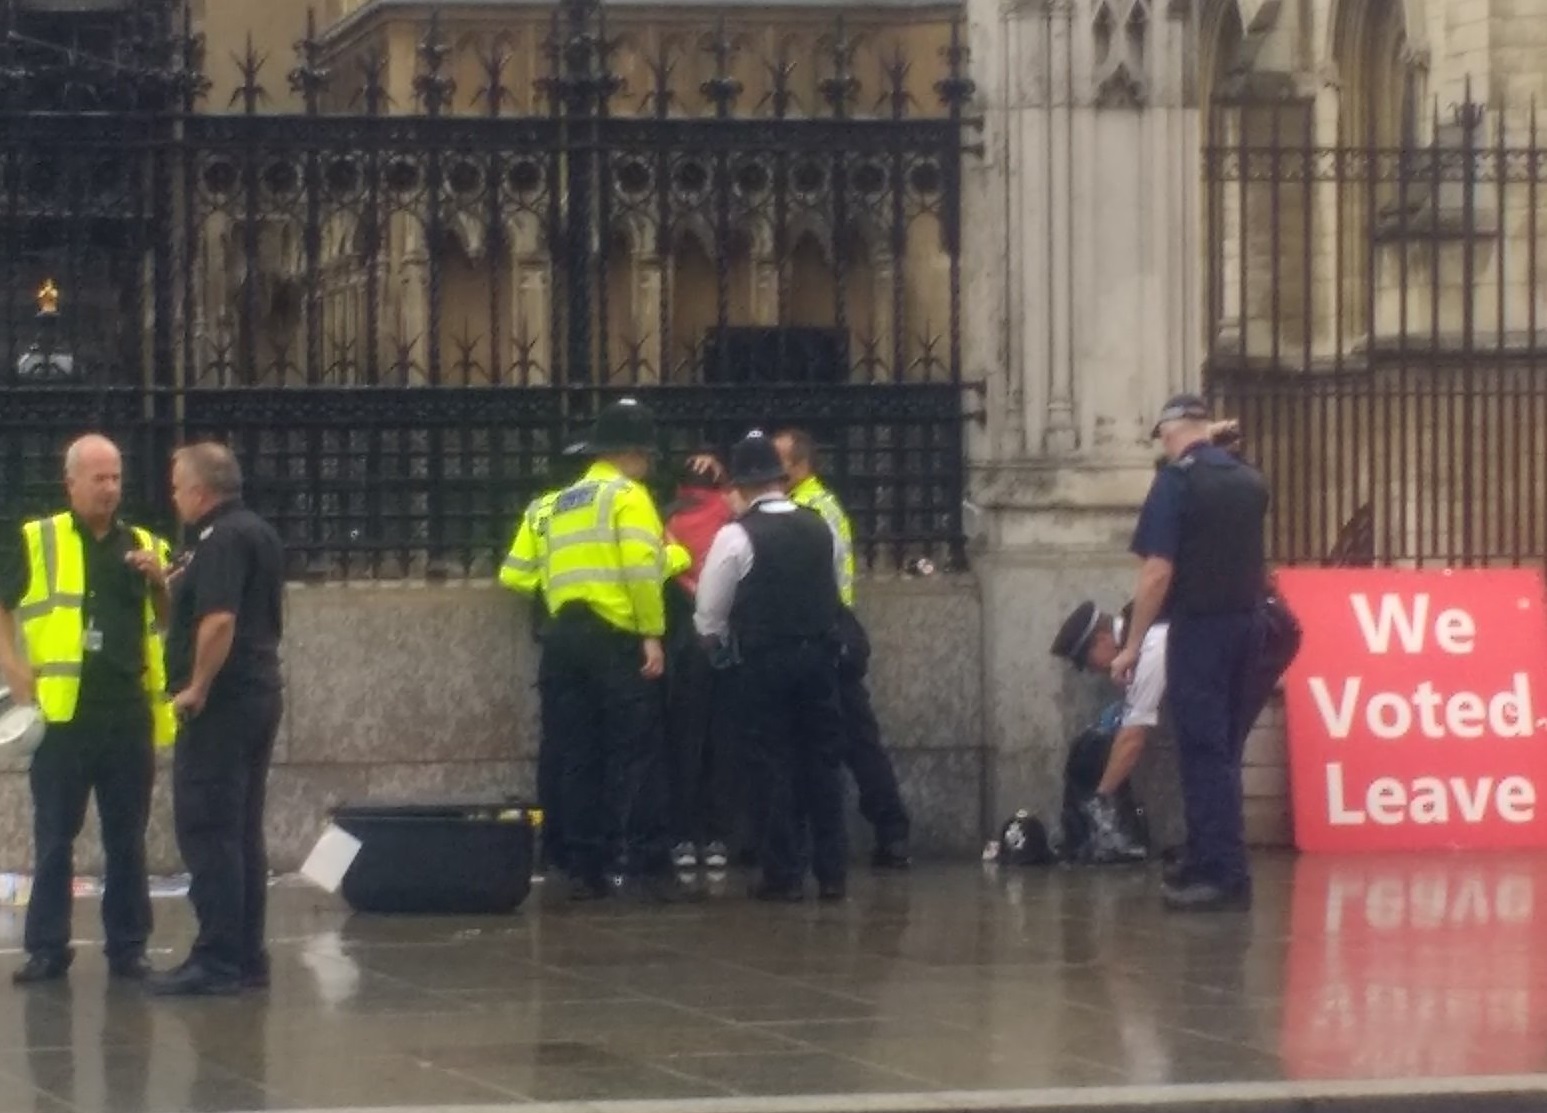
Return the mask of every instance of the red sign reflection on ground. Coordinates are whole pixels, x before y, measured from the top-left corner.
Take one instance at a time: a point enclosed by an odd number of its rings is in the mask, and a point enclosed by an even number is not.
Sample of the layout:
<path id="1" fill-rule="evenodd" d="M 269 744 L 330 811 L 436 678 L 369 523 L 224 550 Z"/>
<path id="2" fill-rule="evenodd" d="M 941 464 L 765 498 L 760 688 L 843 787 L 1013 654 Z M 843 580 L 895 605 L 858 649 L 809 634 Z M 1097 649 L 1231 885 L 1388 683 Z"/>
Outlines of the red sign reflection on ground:
<path id="1" fill-rule="evenodd" d="M 1286 1075 L 1294 1079 L 1428 1077 L 1523 1073 L 1541 1069 L 1547 1044 L 1547 956 L 1542 941 L 1547 922 L 1547 857 L 1536 852 L 1422 857 L 1397 854 L 1354 857 L 1304 856 L 1295 866 L 1281 1051 Z"/>

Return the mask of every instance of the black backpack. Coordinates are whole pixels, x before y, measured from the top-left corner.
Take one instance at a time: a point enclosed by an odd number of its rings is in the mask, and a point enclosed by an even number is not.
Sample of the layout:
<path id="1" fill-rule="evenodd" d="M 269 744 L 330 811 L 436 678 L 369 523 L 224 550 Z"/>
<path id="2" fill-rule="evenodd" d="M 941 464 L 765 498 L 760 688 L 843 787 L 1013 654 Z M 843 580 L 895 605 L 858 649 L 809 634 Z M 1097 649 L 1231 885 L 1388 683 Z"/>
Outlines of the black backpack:
<path id="1" fill-rule="evenodd" d="M 1105 769 L 1115 735 L 1104 723 L 1086 728 L 1071 741 L 1064 771 L 1064 788 L 1061 813 L 1059 853 L 1066 862 L 1089 861 L 1091 831 L 1087 820 L 1081 809 L 1083 803 L 1094 796 Z M 1145 847 L 1151 847 L 1147 818 L 1143 808 L 1134 797 L 1130 784 L 1125 782 L 1113 798 L 1120 820 L 1131 837 Z"/>

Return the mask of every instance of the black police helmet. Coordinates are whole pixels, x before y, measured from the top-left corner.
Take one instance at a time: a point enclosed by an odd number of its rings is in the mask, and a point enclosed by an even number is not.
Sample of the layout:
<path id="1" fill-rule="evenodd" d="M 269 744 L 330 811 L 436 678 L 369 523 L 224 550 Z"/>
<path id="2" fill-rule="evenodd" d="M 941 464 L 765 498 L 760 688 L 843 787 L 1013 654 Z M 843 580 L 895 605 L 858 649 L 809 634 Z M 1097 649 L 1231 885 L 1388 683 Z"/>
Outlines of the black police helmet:
<path id="1" fill-rule="evenodd" d="M 1055 859 L 1044 824 L 1023 808 L 1006 822 L 1000 833 L 998 861 L 1005 865 L 1034 866 L 1051 864 Z"/>
<path id="2" fill-rule="evenodd" d="M 738 486 L 749 487 L 770 484 L 785 479 L 786 473 L 773 442 L 760 430 L 752 430 L 732 448 L 730 463 L 730 478 L 732 483 Z"/>
<path id="3" fill-rule="evenodd" d="M 657 446 L 657 430 L 654 414 L 647 406 L 632 398 L 624 398 L 605 407 L 598 416 L 585 442 L 585 450 L 592 455 L 635 451 L 654 452 Z"/>
<path id="4" fill-rule="evenodd" d="M 1084 667 L 1085 654 L 1096 632 L 1100 617 L 1100 613 L 1093 602 L 1088 600 L 1079 604 L 1066 619 L 1056 635 L 1050 650 L 1053 655 L 1064 658 L 1079 667 Z"/>

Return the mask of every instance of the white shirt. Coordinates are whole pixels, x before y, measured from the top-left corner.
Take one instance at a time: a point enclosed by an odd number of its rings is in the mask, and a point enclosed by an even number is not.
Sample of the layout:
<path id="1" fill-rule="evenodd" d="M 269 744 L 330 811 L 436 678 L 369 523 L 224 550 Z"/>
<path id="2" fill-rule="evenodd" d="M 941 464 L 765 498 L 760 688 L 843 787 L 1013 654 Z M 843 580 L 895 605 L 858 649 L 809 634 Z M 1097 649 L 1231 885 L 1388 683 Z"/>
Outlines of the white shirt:
<path id="1" fill-rule="evenodd" d="M 1166 681 L 1166 650 L 1168 634 L 1168 623 L 1161 622 L 1151 625 L 1140 646 L 1132 680 L 1126 691 L 1121 726 L 1155 727 L 1158 723 L 1160 705 L 1164 696 Z M 1121 616 L 1115 616 L 1112 635 L 1120 641 L 1123 634 L 1124 622 Z"/>
<path id="2" fill-rule="evenodd" d="M 737 587 L 753 568 L 754 556 L 750 538 L 740 521 L 724 525 L 717 534 L 706 557 L 699 581 L 694 618 L 695 628 L 701 636 L 725 639 L 729 632 L 729 623 Z M 755 507 L 762 513 L 783 514 L 796 512 L 800 507 L 783 495 L 765 494 L 753 500 L 747 511 Z M 837 530 L 828 522 L 834 545 L 834 569 L 841 583 L 846 565 Z"/>

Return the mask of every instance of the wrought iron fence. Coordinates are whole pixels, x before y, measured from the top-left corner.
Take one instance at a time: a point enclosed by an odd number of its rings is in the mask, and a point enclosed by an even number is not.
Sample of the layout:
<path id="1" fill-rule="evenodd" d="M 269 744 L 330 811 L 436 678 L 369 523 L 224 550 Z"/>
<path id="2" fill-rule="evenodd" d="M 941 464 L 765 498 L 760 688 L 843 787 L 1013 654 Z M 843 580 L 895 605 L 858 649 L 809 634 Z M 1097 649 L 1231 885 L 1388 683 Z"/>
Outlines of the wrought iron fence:
<path id="1" fill-rule="evenodd" d="M 188 27 L 124 25 L 116 35 L 166 40 L 133 67 L 55 49 L 44 28 L 19 27 L 0 42 L 0 352 L 0 522 L 55 503 L 59 452 L 68 436 L 98 428 L 124 443 L 135 512 L 166 522 L 164 463 L 173 444 L 200 435 L 229 440 L 245 461 L 250 500 L 281 527 L 301 575 L 349 577 L 487 573 L 526 500 L 550 482 L 554 456 L 606 399 L 627 391 L 658 410 L 667 453 L 721 448 L 751 425 L 801 424 L 817 434 L 869 560 L 892 564 L 917 554 L 961 560 L 960 174 L 962 111 L 972 89 L 954 27 L 935 84 L 938 110 L 920 116 L 909 59 L 894 50 L 868 90 L 855 75 L 856 38 L 835 26 L 816 105 L 797 106 L 788 81 L 802 59 L 767 58 L 771 95 L 744 109 L 731 64 L 742 46 L 720 26 L 704 43 L 715 63 L 700 116 L 673 105 L 670 54 L 653 58 L 645 112 L 623 116 L 604 13 L 592 0 L 567 0 L 555 11 L 539 112 L 509 113 L 508 57 L 493 47 L 479 91 L 456 90 L 433 18 L 419 49 L 413 114 L 393 114 L 383 55 L 307 31 L 288 79 L 304 111 L 261 114 L 267 67 L 249 50 L 232 113 L 202 113 L 201 43 Z M 90 96 L 58 111 L 39 90 L 65 88 L 70 67 Z"/>
<path id="2" fill-rule="evenodd" d="M 1275 495 L 1270 541 L 1279 562 L 1457 566 L 1534 563 L 1547 555 L 1547 150 L 1540 142 L 1535 117 L 1515 121 L 1468 103 L 1434 122 L 1427 143 L 1315 146 L 1309 107 L 1230 105 L 1215 109 L 1214 143 L 1207 150 L 1209 277 L 1208 381 L 1222 411 L 1240 414 L 1252 451 L 1268 471 Z"/>

